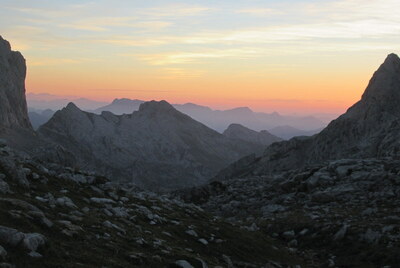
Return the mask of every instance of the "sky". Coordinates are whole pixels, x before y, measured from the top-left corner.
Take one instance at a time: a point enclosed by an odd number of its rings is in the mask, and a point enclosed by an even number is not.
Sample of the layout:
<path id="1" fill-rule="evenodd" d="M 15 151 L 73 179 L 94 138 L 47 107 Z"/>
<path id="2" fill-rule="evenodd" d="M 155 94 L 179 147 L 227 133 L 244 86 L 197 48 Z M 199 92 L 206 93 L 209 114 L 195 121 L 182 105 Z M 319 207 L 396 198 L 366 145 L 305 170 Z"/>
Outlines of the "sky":
<path id="1" fill-rule="evenodd" d="M 306 114 L 317 113 L 341 113 L 359 99 L 373 73 L 389 53 L 400 53 L 400 0 L 338 0 L 334 1 L 290 0 L 272 1 L 266 0 L 172 1 L 100 0 L 96 1 L 74 0 L 0 0 L 0 35 L 11 43 L 14 50 L 20 50 L 27 60 L 28 70 L 26 85 L 27 93 L 46 93 L 62 96 L 76 96 L 105 101 L 123 97 L 150 100 L 165 99 L 173 103 L 192 102 L 221 109 L 242 106 L 247 106 L 257 111 Z"/>

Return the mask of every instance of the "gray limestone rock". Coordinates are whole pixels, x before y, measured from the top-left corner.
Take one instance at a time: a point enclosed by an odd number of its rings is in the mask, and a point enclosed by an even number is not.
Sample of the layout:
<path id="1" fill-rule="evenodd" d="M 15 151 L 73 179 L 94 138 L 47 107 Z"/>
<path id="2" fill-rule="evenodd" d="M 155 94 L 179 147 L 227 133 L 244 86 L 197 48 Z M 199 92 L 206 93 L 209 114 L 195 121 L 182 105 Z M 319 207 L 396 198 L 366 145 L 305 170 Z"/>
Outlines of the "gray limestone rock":
<path id="1" fill-rule="evenodd" d="M 18 52 L 12 51 L 9 43 L 0 36 L 0 127 L 7 128 L 23 128 L 32 129 L 28 116 L 25 94 L 25 86 L 26 66 L 24 57 Z"/>
<path id="2" fill-rule="evenodd" d="M 3 245 L 8 245 L 12 247 L 14 247 L 16 246 L 24 239 L 25 235 L 21 232 L 15 229 L 6 227 L 4 226 L 0 226 L 0 243 Z"/>

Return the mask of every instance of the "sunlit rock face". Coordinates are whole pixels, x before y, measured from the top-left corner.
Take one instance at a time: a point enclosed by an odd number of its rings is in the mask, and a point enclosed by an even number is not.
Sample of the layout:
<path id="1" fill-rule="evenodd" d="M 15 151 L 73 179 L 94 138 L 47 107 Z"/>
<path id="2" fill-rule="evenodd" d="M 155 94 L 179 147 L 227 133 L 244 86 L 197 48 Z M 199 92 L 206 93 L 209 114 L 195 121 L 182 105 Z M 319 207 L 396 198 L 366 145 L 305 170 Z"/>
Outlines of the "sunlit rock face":
<path id="1" fill-rule="evenodd" d="M 32 128 L 28 117 L 26 100 L 25 95 L 25 88 L 26 66 L 24 57 L 18 52 L 12 51 L 9 42 L 5 40 L 0 36 L 0 128 L 17 128 L 19 127 L 31 129 Z"/>

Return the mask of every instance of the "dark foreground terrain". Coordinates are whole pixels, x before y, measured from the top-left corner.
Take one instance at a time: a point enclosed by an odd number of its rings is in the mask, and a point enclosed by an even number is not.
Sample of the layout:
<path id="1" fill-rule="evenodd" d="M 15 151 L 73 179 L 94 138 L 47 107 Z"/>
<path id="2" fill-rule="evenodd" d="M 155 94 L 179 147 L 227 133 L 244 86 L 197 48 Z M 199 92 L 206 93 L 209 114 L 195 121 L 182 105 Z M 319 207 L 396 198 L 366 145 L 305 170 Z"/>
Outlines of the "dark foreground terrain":
<path id="1" fill-rule="evenodd" d="M 400 160 L 387 159 L 345 159 L 273 175 L 248 175 L 241 178 L 213 182 L 206 186 L 174 193 L 187 202 L 194 202 L 207 211 L 225 218 L 236 225 L 259 231 L 272 236 L 287 244 L 294 252 L 314 260 L 315 264 L 322 263 L 322 267 L 400 267 Z"/>
<path id="2" fill-rule="evenodd" d="M 294 267 L 305 263 L 293 253 L 289 252 L 283 244 L 257 231 L 255 232 L 236 227 L 212 216 L 201 208 L 149 193 L 141 192 L 130 186 L 120 187 L 101 177 L 81 173 L 75 170 L 55 165 L 47 168 L 28 158 L 16 155 L 10 148 L 0 145 L 0 267 L 218 267 Z"/>

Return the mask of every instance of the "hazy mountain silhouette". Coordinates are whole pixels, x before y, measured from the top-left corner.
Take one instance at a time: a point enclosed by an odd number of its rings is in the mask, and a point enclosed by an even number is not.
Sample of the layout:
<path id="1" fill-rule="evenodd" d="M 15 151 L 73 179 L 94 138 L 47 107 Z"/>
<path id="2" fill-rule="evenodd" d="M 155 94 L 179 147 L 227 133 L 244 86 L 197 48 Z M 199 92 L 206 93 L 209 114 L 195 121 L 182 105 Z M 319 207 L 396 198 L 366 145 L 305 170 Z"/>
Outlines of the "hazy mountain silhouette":
<path id="1" fill-rule="evenodd" d="M 232 139 L 236 139 L 263 145 L 267 146 L 275 142 L 282 141 L 282 139 L 276 136 L 272 135 L 272 134 L 265 130 L 258 132 L 255 131 L 238 124 L 231 124 L 222 134 Z"/>
<path id="2" fill-rule="evenodd" d="M 36 130 L 42 125 L 45 124 L 54 114 L 56 112 L 50 109 L 43 110 L 29 109 L 28 115 L 33 128 Z"/>
<path id="3" fill-rule="evenodd" d="M 121 98 L 123 99 L 114 99 L 112 103 L 105 106 L 100 107 L 92 111 L 95 113 L 100 114 L 104 111 L 108 111 L 113 113 L 117 115 L 127 114 L 131 114 L 135 111 L 139 110 L 140 105 L 146 101 L 138 100 L 133 100 L 125 98 Z"/>
<path id="4" fill-rule="evenodd" d="M 306 129 L 304 131 L 300 130 L 293 132 L 285 133 L 286 136 L 292 137 L 299 133 L 303 135 L 311 131 L 313 134 L 315 129 L 320 129 L 326 125 L 323 121 L 311 116 L 287 116 L 281 115 L 275 112 L 270 114 L 266 113 L 259 113 L 253 112 L 249 107 L 242 107 L 226 110 L 214 110 L 206 106 L 203 106 L 192 103 L 188 103 L 184 104 L 172 104 L 179 111 L 188 115 L 196 120 L 221 133 L 231 124 L 240 124 L 251 129 L 258 131 L 288 125 L 294 128 Z M 116 99 L 110 104 L 92 111 L 99 114 L 103 111 L 110 111 L 117 115 L 128 114 L 134 111 L 138 110 L 140 104 L 144 102 L 143 100 Z"/>
<path id="5" fill-rule="evenodd" d="M 288 140 L 294 137 L 299 136 L 311 136 L 316 134 L 320 132 L 323 128 L 318 129 L 314 130 L 306 131 L 295 128 L 291 126 L 286 125 L 284 126 L 278 126 L 273 128 L 269 130 L 270 133 L 283 139 Z"/>
<path id="6" fill-rule="evenodd" d="M 85 98 L 67 97 L 62 97 L 44 93 L 40 94 L 28 93 L 27 96 L 27 101 L 29 109 L 44 110 L 48 109 L 53 110 L 57 110 L 61 109 L 66 106 L 69 102 L 73 102 L 82 109 L 87 110 L 93 110 L 98 108 L 107 104 L 106 102 L 97 101 Z"/>

